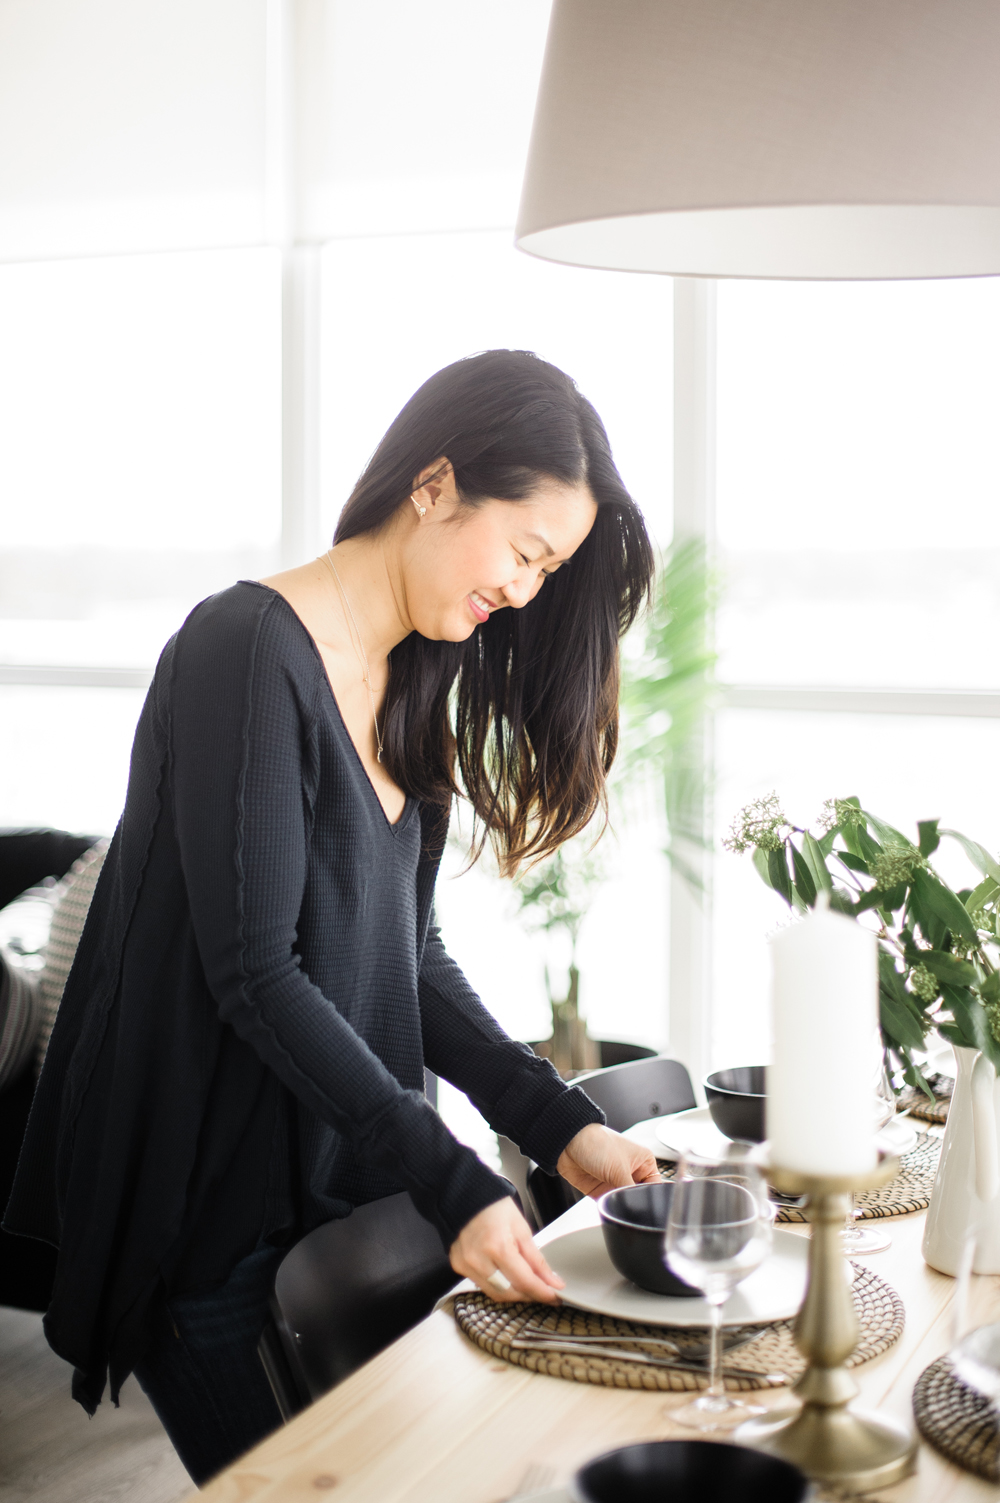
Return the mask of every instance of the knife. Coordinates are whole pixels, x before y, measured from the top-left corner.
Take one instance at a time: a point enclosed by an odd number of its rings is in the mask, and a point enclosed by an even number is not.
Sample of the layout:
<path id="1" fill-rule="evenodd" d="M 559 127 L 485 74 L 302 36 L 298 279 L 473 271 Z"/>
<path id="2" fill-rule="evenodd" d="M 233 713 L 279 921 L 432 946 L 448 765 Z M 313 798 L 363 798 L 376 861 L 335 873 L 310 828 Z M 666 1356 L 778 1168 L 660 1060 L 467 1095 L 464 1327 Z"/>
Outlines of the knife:
<path id="1" fill-rule="evenodd" d="M 627 1352 L 618 1348 L 594 1346 L 570 1341 L 547 1341 L 498 1338 L 499 1344 L 516 1350 L 539 1351 L 631 1361 L 650 1366 L 706 1374 L 709 1370 L 708 1360 L 693 1358 L 689 1360 L 664 1358 L 649 1354 Z M 724 1365 L 722 1374 L 758 1379 L 778 1387 L 790 1381 L 785 1373 L 767 1373 Z"/>

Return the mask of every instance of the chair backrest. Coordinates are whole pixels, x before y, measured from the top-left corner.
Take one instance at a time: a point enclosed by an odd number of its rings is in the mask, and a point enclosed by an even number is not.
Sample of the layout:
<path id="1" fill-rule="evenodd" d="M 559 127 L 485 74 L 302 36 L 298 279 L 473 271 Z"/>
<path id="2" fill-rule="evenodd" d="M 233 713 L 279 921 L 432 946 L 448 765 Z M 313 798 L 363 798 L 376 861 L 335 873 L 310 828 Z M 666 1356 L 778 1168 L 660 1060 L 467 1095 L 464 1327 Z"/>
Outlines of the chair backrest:
<path id="1" fill-rule="evenodd" d="M 279 1393 L 281 1378 L 269 1356 L 268 1339 L 262 1340 L 261 1355 L 285 1417 L 322 1395 L 430 1313 L 437 1300 L 458 1282 L 437 1230 L 418 1213 L 408 1194 L 401 1193 L 358 1207 L 346 1218 L 328 1223 L 309 1233 L 287 1253 L 278 1268 L 271 1303 L 272 1316 L 296 1393 Z"/>
<path id="2" fill-rule="evenodd" d="M 4 907 L 26 889 L 51 876 L 60 878 L 68 872 L 74 861 L 97 841 L 98 836 L 74 835 L 59 829 L 0 829 L 0 907 Z"/>
<path id="3" fill-rule="evenodd" d="M 580 1086 L 605 1113 L 608 1126 L 621 1133 L 639 1121 L 693 1108 L 697 1104 L 689 1073 L 680 1061 L 659 1055 L 581 1074 L 572 1083 Z"/>
<path id="4" fill-rule="evenodd" d="M 683 1063 L 661 1056 L 653 1056 L 578 1075 L 574 1080 L 605 1113 L 609 1127 L 621 1132 L 642 1120 L 692 1108 L 697 1104 L 689 1074 Z M 527 1180 L 530 1207 L 539 1226 L 548 1225 L 582 1197 L 563 1177 L 534 1167 Z"/>
<path id="5" fill-rule="evenodd" d="M 68 872 L 74 861 L 94 844 L 98 836 L 79 836 L 55 829 L 0 829 L 0 908 L 5 907 L 25 890 L 50 877 L 61 878 Z M 44 1312 L 51 1301 L 57 1254 L 52 1246 L 0 1230 L 0 1305 Z M 0 1208 L 7 1205 L 34 1092 L 35 1072 L 30 1069 L 0 1094 Z"/>

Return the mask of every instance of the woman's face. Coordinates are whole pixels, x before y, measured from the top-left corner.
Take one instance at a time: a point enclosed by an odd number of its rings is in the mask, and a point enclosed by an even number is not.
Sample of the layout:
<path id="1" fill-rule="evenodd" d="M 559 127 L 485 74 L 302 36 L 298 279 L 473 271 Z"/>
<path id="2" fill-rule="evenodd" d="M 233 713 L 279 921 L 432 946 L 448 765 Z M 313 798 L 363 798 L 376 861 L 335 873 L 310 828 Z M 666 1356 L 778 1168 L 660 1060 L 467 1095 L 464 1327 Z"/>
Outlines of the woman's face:
<path id="1" fill-rule="evenodd" d="M 545 579 L 564 564 L 586 538 L 596 518 L 597 506 L 586 484 L 571 486 L 544 477 L 530 497 L 522 501 L 487 500 L 474 506 L 463 506 L 457 495 L 451 468 L 413 492 L 426 514 L 422 518 L 409 500 L 401 518 L 405 539 L 402 555 L 405 610 L 414 629 L 430 640 L 463 641 L 496 610 L 523 607 L 544 587 Z"/>

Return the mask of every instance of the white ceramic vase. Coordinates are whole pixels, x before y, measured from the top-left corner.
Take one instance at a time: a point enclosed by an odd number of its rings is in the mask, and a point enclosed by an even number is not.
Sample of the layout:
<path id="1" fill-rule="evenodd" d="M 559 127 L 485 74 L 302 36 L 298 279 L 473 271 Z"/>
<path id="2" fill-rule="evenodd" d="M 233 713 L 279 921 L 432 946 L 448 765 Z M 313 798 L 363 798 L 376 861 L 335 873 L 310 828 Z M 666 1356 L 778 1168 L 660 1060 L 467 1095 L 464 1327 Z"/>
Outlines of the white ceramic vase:
<path id="1" fill-rule="evenodd" d="M 922 1245 L 924 1260 L 938 1271 L 953 1276 L 957 1275 L 969 1237 L 975 1236 L 975 1255 L 971 1270 L 978 1274 L 1000 1274 L 1000 1082 L 990 1061 L 977 1050 L 955 1046 L 956 1080 Z"/>

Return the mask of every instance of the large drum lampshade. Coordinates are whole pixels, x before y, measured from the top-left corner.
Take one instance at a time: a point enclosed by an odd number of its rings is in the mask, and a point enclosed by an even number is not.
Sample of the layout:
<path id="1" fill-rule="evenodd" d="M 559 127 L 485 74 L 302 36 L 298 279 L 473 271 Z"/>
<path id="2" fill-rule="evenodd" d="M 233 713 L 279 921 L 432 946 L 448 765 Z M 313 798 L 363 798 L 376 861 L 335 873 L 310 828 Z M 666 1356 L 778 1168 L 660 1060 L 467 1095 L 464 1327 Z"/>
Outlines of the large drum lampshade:
<path id="1" fill-rule="evenodd" d="M 995 0 L 554 0 L 517 228 L 519 248 L 543 258 L 580 265 L 709 277 L 852 279 L 953 277 L 1000 273 L 1000 3 Z"/>

